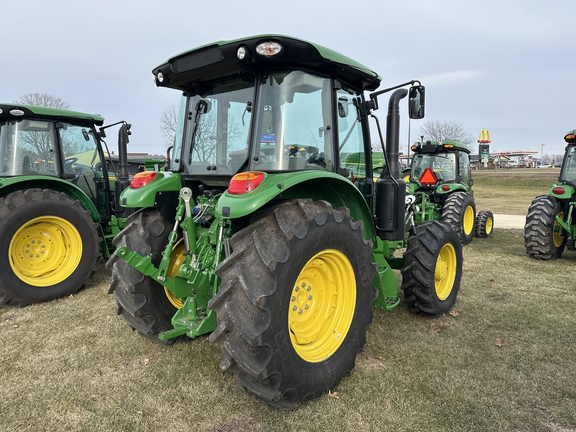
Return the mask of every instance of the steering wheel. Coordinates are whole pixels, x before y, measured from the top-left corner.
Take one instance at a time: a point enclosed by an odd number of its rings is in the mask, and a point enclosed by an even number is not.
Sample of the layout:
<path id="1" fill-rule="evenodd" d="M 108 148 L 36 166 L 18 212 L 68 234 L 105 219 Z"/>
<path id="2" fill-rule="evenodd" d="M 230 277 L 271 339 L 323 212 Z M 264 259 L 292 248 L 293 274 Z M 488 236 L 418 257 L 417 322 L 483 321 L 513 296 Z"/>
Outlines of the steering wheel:
<path id="1" fill-rule="evenodd" d="M 66 163 L 64 164 L 70 165 L 74 164 L 79 159 L 76 157 L 71 157 L 69 158 L 65 158 L 64 162 Z"/>

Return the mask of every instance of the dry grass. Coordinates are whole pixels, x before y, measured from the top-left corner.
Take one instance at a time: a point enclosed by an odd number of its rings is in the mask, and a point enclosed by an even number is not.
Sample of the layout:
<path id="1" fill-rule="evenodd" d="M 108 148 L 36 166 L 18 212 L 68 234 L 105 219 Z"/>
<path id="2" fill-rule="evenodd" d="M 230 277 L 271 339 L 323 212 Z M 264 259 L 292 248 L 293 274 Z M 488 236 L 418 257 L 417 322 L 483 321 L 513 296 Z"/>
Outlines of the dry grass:
<path id="1" fill-rule="evenodd" d="M 473 187 L 477 210 L 489 210 L 496 214 L 525 215 L 532 201 L 537 195 L 546 194 L 551 186 L 557 182 L 560 170 L 556 168 L 540 169 L 510 168 L 512 169 L 486 170 L 473 170 L 474 183 Z"/>
<path id="2" fill-rule="evenodd" d="M 218 371 L 219 349 L 204 338 L 180 341 L 169 347 L 156 345 L 134 334 L 115 313 L 113 297 L 105 293 L 109 275 L 103 268 L 77 296 L 22 309 L 0 308 L 0 431 L 106 430 L 111 431 L 141 430 L 146 431 L 191 430 L 214 431 L 337 431 L 576 431 L 576 335 L 575 251 L 566 251 L 561 260 L 546 262 L 530 260 L 524 253 L 522 231 L 496 229 L 491 239 L 476 239 L 465 248 L 464 277 L 454 313 L 432 321 L 408 313 L 403 305 L 390 312 L 375 310 L 375 323 L 369 330 L 367 348 L 358 358 L 355 373 L 343 379 L 334 396 L 327 395 L 305 404 L 295 412 L 286 412 L 266 406 L 238 388 L 231 374 Z"/>

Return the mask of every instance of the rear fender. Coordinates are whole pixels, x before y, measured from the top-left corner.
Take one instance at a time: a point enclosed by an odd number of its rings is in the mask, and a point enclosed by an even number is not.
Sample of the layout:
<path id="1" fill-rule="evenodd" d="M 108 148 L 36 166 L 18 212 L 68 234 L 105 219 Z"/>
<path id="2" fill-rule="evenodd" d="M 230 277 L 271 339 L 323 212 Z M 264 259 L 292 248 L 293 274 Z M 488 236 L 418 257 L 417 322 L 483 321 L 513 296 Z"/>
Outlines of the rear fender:
<path id="1" fill-rule="evenodd" d="M 467 193 L 470 193 L 467 187 L 459 183 L 446 183 L 448 184 L 443 184 L 438 186 L 436 189 L 435 193 L 441 195 L 445 195 L 460 191 Z M 443 190 L 443 187 L 445 187 L 448 186 L 448 190 Z"/>
<path id="2" fill-rule="evenodd" d="M 94 222 L 98 223 L 102 222 L 100 216 L 94 204 L 82 189 L 67 181 L 58 178 L 45 176 L 28 176 L 22 177 L 5 178 L 0 180 L 0 197 L 6 196 L 10 193 L 20 190 L 35 188 L 48 189 L 64 193 L 72 198 L 77 200 L 81 203 L 82 207 L 91 212 L 91 215 Z"/>
<path id="3" fill-rule="evenodd" d="M 552 196 L 558 199 L 569 199 L 575 195 L 576 191 L 576 190 L 573 186 L 565 184 L 555 184 L 550 188 L 549 193 Z M 565 192 L 559 194 L 554 192 L 555 189 L 561 189 Z"/>
<path id="4" fill-rule="evenodd" d="M 84 209 L 89 211 L 94 222 L 98 224 L 98 233 L 101 239 L 105 239 L 109 237 L 104 231 L 100 214 L 91 199 L 87 196 L 85 192 L 73 183 L 55 177 L 30 175 L 32 176 L 5 178 L 0 180 L 0 198 L 19 190 L 31 189 L 35 188 L 44 189 L 48 189 L 63 193 L 73 199 L 78 200 Z M 110 257 L 111 247 L 106 241 L 103 241 L 101 245 L 102 252 L 105 258 Z"/>
<path id="5" fill-rule="evenodd" d="M 155 207 L 157 195 L 163 192 L 178 192 L 183 186 L 182 176 L 178 173 L 166 172 L 156 172 L 155 177 L 150 183 L 136 189 L 129 187 L 122 192 L 120 196 L 120 204 L 124 207 L 132 208 Z"/>
<path id="6" fill-rule="evenodd" d="M 289 200 L 307 198 L 317 201 L 322 200 L 328 201 L 334 208 L 345 207 L 349 208 L 351 217 L 355 221 L 362 220 L 364 224 L 363 232 L 365 239 L 375 240 L 375 230 L 371 213 L 364 197 L 354 184 L 347 179 L 335 173 L 320 171 L 304 171 L 298 172 L 273 174 L 265 173 L 263 182 L 252 191 L 239 195 L 231 194 L 227 191 L 220 197 L 215 212 L 215 216 L 225 219 L 231 219 L 240 218 L 253 213 L 274 200 Z"/>

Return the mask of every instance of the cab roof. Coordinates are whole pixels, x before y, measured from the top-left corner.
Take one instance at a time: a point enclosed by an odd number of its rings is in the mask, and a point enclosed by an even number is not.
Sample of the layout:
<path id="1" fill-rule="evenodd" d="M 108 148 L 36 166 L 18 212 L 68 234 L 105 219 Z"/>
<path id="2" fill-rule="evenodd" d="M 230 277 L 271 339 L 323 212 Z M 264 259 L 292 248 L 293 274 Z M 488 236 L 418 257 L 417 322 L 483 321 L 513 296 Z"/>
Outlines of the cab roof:
<path id="1" fill-rule="evenodd" d="M 284 67 L 305 69 L 332 76 L 360 89 L 370 91 L 375 90 L 380 85 L 381 77 L 369 68 L 348 57 L 320 45 L 285 35 L 257 35 L 239 39 L 216 42 L 198 47 L 175 56 L 153 69 L 157 85 L 187 91 L 200 84 L 226 77 L 240 75 L 250 72 L 255 73 L 264 68 L 277 67 Z M 256 53 L 256 47 L 263 42 L 275 42 L 281 45 L 282 49 L 276 56 L 266 56 Z M 247 54 L 241 61 L 238 57 L 237 52 L 243 46 Z M 163 76 L 163 82 L 158 79 L 159 71 Z"/>
<path id="2" fill-rule="evenodd" d="M 457 141 L 449 140 L 444 140 L 442 141 L 427 141 L 422 144 L 418 143 L 412 147 L 413 151 L 424 153 L 433 153 L 441 151 L 461 151 L 470 154 L 470 150 L 466 144 Z"/>
<path id="3" fill-rule="evenodd" d="M 90 114 L 81 112 L 44 107 L 10 103 L 0 103 L 0 119 L 41 118 L 79 124 L 86 125 L 92 125 L 101 126 L 104 122 L 104 118 L 97 114 Z"/>

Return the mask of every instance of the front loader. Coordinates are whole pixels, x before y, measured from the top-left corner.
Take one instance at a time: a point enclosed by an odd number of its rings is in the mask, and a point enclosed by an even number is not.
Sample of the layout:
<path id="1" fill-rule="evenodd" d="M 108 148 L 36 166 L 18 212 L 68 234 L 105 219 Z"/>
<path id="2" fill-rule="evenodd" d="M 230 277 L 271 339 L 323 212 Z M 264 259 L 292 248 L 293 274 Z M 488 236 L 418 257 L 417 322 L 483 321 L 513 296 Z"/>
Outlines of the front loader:
<path id="1" fill-rule="evenodd" d="M 576 129 L 566 134 L 564 139 L 567 144 L 558 182 L 551 187 L 548 194 L 537 196 L 532 202 L 527 212 L 524 230 L 525 249 L 530 258 L 544 260 L 551 260 L 560 258 L 566 246 L 573 250 L 576 237 Z"/>
<path id="2" fill-rule="evenodd" d="M 118 313 L 142 336 L 165 345 L 182 336 L 194 338 L 205 334 L 223 350 L 219 368 L 233 370 L 239 385 L 268 404 L 289 410 L 336 387 L 343 376 L 353 370 L 357 354 L 366 346 L 366 330 L 373 320 L 372 306 L 390 311 L 400 303 L 396 270 L 401 270 L 404 301 L 412 312 L 432 318 L 448 312 L 455 302 L 462 274 L 462 247 L 453 225 L 435 220 L 407 230 L 406 186 L 398 171 L 400 103 L 408 95 L 410 117 L 424 117 L 424 88 L 417 80 L 375 92 L 382 78 L 362 64 L 324 47 L 288 36 L 263 35 L 206 45 L 177 55 L 153 70 L 157 85 L 182 91 L 183 96 L 173 151 L 166 171 L 137 173 L 121 196 L 122 206 L 141 208 L 128 218 L 127 226 L 114 240 L 117 249 L 107 264 L 112 271 L 109 292 L 115 295 Z M 369 120 L 378 109 L 378 96 L 392 91 L 387 107 L 385 166 L 374 180 Z"/>

